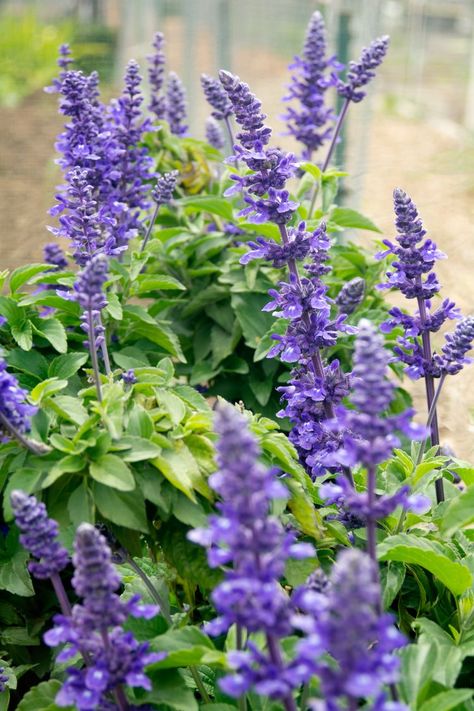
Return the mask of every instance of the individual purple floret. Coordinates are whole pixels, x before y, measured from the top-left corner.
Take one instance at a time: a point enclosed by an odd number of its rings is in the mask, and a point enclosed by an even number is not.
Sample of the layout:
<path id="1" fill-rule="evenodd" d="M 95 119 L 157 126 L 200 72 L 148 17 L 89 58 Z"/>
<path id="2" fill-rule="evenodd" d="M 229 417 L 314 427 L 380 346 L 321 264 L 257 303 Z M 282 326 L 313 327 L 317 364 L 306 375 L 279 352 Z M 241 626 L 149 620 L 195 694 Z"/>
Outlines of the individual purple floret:
<path id="1" fill-rule="evenodd" d="M 20 541 L 36 560 L 29 563 L 28 567 L 33 576 L 39 579 L 48 579 L 56 575 L 67 566 L 69 559 L 68 551 L 58 542 L 58 526 L 57 522 L 49 518 L 44 503 L 38 502 L 34 496 L 28 496 L 24 491 L 14 490 L 10 497 L 11 504 L 16 523 L 21 532 Z"/>
<path id="2" fill-rule="evenodd" d="M 59 55 L 56 63 L 61 70 L 58 77 L 53 79 L 52 84 L 44 89 L 46 93 L 58 93 L 61 88 L 61 84 L 70 65 L 74 61 L 71 55 L 69 44 L 65 43 L 60 45 L 59 50 Z"/>
<path id="3" fill-rule="evenodd" d="M 156 31 L 152 45 L 154 49 L 153 54 L 147 56 L 148 64 L 148 75 L 151 92 L 150 103 L 148 107 L 155 115 L 158 120 L 165 119 L 166 111 L 165 97 L 163 90 L 165 66 L 166 61 L 164 51 L 164 46 L 165 42 L 163 33 Z"/>
<path id="4" fill-rule="evenodd" d="M 241 128 L 235 137 L 239 144 L 234 145 L 235 157 L 231 160 L 242 159 L 251 172 L 243 176 L 234 174 L 229 177 L 236 183 L 224 195 L 230 195 L 241 191 L 248 206 L 239 213 L 257 223 L 268 221 L 284 226 L 288 223 L 298 206 L 297 202 L 291 200 L 289 193 L 285 188 L 286 182 L 296 173 L 295 157 L 276 148 L 266 148 L 271 135 L 271 129 L 264 124 L 265 115 L 260 111 L 261 103 L 251 92 L 247 84 L 229 72 L 221 71 L 219 74 L 221 82 L 232 104 L 237 122 Z"/>
<path id="5" fill-rule="evenodd" d="M 49 243 L 44 246 L 43 250 L 44 260 L 49 264 L 56 268 L 56 270 L 60 270 L 65 268 L 69 265 L 63 251 L 59 245 L 55 243 Z"/>
<path id="6" fill-rule="evenodd" d="M 393 652 L 406 644 L 406 640 L 394 625 L 394 616 L 379 612 L 381 593 L 376 564 L 364 553 L 356 549 L 348 549 L 339 553 L 331 572 L 328 589 L 320 592 L 305 586 L 295 591 L 295 601 L 302 612 L 300 620 L 307 638 L 297 643 L 298 654 L 311 660 L 317 658 L 317 673 L 321 682 L 321 696 L 325 699 L 326 709 L 357 709 L 361 699 L 372 699 L 376 705 L 369 707 L 380 710 L 408 711 L 407 707 L 399 703 L 384 703 L 385 693 L 383 688 L 399 680 L 400 659 Z M 323 650 L 328 655 L 322 656 Z"/>
<path id="7" fill-rule="evenodd" d="M 211 635 L 222 634 L 235 624 L 251 633 L 260 632 L 266 636 L 267 649 L 264 653 L 249 643 L 247 650 L 229 654 L 229 662 L 235 671 L 222 679 L 219 683 L 227 694 L 238 698 L 252 687 L 258 693 L 281 699 L 288 711 L 296 709 L 291 692 L 310 676 L 311 672 L 299 665 L 297 659 L 287 662 L 283 659 L 279 640 L 291 633 L 291 601 L 278 582 L 283 573 L 288 558 L 303 558 L 313 554 L 312 545 L 296 544 L 294 532 L 286 532 L 279 520 L 271 514 L 271 499 L 288 497 L 286 489 L 276 476 L 276 472 L 262 467 L 258 462 L 260 451 L 255 439 L 248 430 L 245 418 L 232 406 L 220 406 L 216 414 L 216 430 L 219 436 L 217 447 L 217 459 L 218 471 L 210 477 L 209 483 L 222 499 L 217 503 L 218 514 L 209 517 L 209 528 L 194 529 L 188 536 L 191 540 L 208 548 L 208 562 L 211 567 L 226 566 L 225 580 L 213 590 L 212 598 L 219 616 L 205 627 Z"/>
<path id="8" fill-rule="evenodd" d="M 365 291 L 365 280 L 359 277 L 356 277 L 343 285 L 335 300 L 340 312 L 349 315 L 354 312 L 364 299 Z"/>
<path id="9" fill-rule="evenodd" d="M 23 434 L 29 432 L 31 428 L 30 418 L 37 412 L 37 408 L 31 405 L 26 402 L 27 391 L 21 388 L 16 377 L 7 371 L 7 365 L 5 361 L 0 358 L 0 441 L 7 441 L 11 435 L 16 433 Z"/>
<path id="10" fill-rule="evenodd" d="M 355 103 L 360 102 L 365 96 L 365 92 L 360 89 L 365 86 L 374 78 L 376 74 L 374 70 L 381 64 L 387 52 L 389 44 L 389 36 L 384 36 L 372 41 L 369 47 L 363 49 L 359 61 L 350 61 L 349 70 L 347 73 L 346 81 L 339 80 L 337 84 L 337 90 L 339 95 Z"/>
<path id="11" fill-rule="evenodd" d="M 331 123 L 335 118 L 333 110 L 325 105 L 325 92 L 331 86 L 335 85 L 337 79 L 334 71 L 343 67 L 333 58 L 327 59 L 326 32 L 322 16 L 317 10 L 312 16 L 308 25 L 302 56 L 297 56 L 289 67 L 293 72 L 288 94 L 283 100 L 298 102 L 294 105 L 289 107 L 285 116 L 290 134 L 304 145 L 303 158 L 307 160 L 311 160 L 313 152 L 317 150 L 323 143 L 331 137 L 332 131 Z"/>
<path id="12" fill-rule="evenodd" d="M 233 106 L 221 82 L 217 79 L 205 74 L 201 74 L 201 84 L 207 101 L 214 110 L 211 114 L 214 119 L 221 121 L 229 118 L 233 113 Z"/>
<path id="13" fill-rule="evenodd" d="M 3 666 L 0 666 L 0 693 L 4 692 L 6 690 L 7 686 L 6 686 L 9 680 L 9 676 L 5 673 L 5 670 Z"/>
<path id="14" fill-rule="evenodd" d="M 56 703 L 60 706 L 75 705 L 79 711 L 107 708 L 107 696 L 112 692 L 119 703 L 118 708 L 128 708 L 122 685 L 151 689 L 151 683 L 144 670 L 148 664 L 163 659 L 165 654 L 150 653 L 148 643 L 138 643 L 132 633 L 123 631 L 122 626 L 128 616 L 151 618 L 157 614 L 158 607 L 139 604 L 139 596 L 135 596 L 124 603 L 116 593 L 122 581 L 111 561 L 111 552 L 104 537 L 91 524 L 80 524 L 76 534 L 73 559 L 75 569 L 72 584 L 82 603 L 74 605 L 71 617 L 56 615 L 54 619 L 55 626 L 45 634 L 44 639 L 47 645 L 54 647 L 60 644 L 67 644 L 58 656 L 58 661 L 66 661 L 78 652 L 88 657 L 88 665 L 83 669 L 71 668 L 67 670 L 68 676 L 56 698 Z"/>
<path id="15" fill-rule="evenodd" d="M 225 146 L 225 141 L 224 134 L 221 127 L 215 119 L 210 117 L 206 120 L 205 129 L 205 133 L 207 142 L 213 147 L 218 150 L 222 150 Z"/>
<path id="16" fill-rule="evenodd" d="M 122 378 L 123 382 L 127 385 L 132 385 L 136 383 L 137 383 L 137 378 L 133 369 L 130 369 L 122 373 Z"/>
<path id="17" fill-rule="evenodd" d="M 188 131 L 188 127 L 186 123 L 187 115 L 187 105 L 185 89 L 180 79 L 176 73 L 169 72 L 166 90 L 166 119 L 169 124 L 171 132 L 177 136 L 182 137 L 186 135 Z"/>

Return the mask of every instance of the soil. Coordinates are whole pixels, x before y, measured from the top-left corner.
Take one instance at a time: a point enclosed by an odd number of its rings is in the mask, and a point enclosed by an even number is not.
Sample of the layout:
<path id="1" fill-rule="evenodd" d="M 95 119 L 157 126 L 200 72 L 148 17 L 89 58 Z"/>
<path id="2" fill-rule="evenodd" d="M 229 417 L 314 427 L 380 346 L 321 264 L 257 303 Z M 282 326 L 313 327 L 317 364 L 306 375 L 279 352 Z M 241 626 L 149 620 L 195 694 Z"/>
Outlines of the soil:
<path id="1" fill-rule="evenodd" d="M 379 111 L 372 121 L 365 168 L 365 182 L 361 208 L 388 234 L 393 233 L 391 193 L 395 186 L 403 187 L 416 202 L 429 234 L 450 258 L 439 264 L 438 270 L 443 289 L 443 297 L 455 300 L 466 314 L 474 312 L 474 216 L 472 168 L 473 162 L 466 137 L 446 126 L 392 115 Z M 61 127 L 61 119 L 56 112 L 55 98 L 39 92 L 14 109 L 0 108 L 0 173 L 1 269 L 14 268 L 24 263 L 41 259 L 43 245 L 50 240 L 46 227 L 49 221 L 47 211 L 54 201 L 54 186 L 59 180 L 59 172 L 54 163 L 53 141 Z M 470 413 L 474 406 L 474 366 L 447 381 L 439 407 L 442 441 L 452 447 L 458 456 L 472 459 L 474 455 L 474 428 Z M 257 84 L 255 90 L 261 89 L 262 100 L 269 100 L 271 121 L 282 111 L 273 100 L 284 84 L 285 77 L 278 72 L 273 75 L 272 87 Z M 420 421 L 424 418 L 425 406 L 421 383 L 405 384 L 414 393 Z M 366 233 L 359 233 L 357 239 L 370 240 Z M 243 77 L 245 67 L 237 67 Z"/>

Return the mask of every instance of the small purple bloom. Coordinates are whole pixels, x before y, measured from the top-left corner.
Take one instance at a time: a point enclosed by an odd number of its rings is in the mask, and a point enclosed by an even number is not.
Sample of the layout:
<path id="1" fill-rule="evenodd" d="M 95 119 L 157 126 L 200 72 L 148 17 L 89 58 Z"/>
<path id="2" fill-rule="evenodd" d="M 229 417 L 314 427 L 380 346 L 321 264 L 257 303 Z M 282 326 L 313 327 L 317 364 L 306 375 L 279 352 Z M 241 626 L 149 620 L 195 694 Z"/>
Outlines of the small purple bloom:
<path id="1" fill-rule="evenodd" d="M 171 171 L 159 176 L 151 195 L 154 201 L 158 207 L 169 204 L 172 199 L 174 191 L 177 185 L 179 173 L 178 171 Z"/>
<path id="2" fill-rule="evenodd" d="M 67 267 L 68 263 L 63 251 L 59 245 L 55 243 L 49 243 L 44 246 L 43 250 L 44 258 L 45 262 L 57 268 L 57 270 L 63 269 Z"/>
<path id="3" fill-rule="evenodd" d="M 215 119 L 219 121 L 224 120 L 232 116 L 233 112 L 232 104 L 221 82 L 217 79 L 205 74 L 201 74 L 201 84 L 207 101 L 214 110 L 211 115 Z"/>
<path id="4" fill-rule="evenodd" d="M 222 150 L 225 145 L 225 140 L 223 131 L 218 122 L 214 118 L 210 117 L 206 120 L 205 129 L 206 139 L 209 144 L 213 147 L 218 150 Z"/>
<path id="5" fill-rule="evenodd" d="M 365 293 L 365 280 L 359 277 L 356 277 L 344 284 L 337 296 L 335 301 L 341 313 L 349 314 L 353 313 L 363 300 Z"/>
<path id="6" fill-rule="evenodd" d="M 123 382 L 127 385 L 132 385 L 136 383 L 137 379 L 133 369 L 130 369 L 122 373 L 122 378 Z"/>
<path id="7" fill-rule="evenodd" d="M 16 377 L 7 371 L 7 365 L 5 361 L 0 358 L 0 415 L 16 430 L 21 433 L 25 433 L 29 432 L 31 428 L 30 419 L 37 411 L 36 407 L 26 403 L 27 391 L 21 388 Z M 0 420 L 0 441 L 4 441 L 9 438 L 10 434 L 6 424 L 4 426 Z"/>
<path id="8" fill-rule="evenodd" d="M 69 555 L 67 551 L 58 541 L 58 526 L 57 522 L 49 518 L 44 503 L 38 502 L 34 496 L 29 496 L 21 490 L 14 490 L 11 495 L 10 500 L 16 523 L 21 532 L 20 542 L 37 560 L 29 563 L 28 567 L 33 576 L 39 579 L 51 578 L 65 568 L 69 561 Z"/>

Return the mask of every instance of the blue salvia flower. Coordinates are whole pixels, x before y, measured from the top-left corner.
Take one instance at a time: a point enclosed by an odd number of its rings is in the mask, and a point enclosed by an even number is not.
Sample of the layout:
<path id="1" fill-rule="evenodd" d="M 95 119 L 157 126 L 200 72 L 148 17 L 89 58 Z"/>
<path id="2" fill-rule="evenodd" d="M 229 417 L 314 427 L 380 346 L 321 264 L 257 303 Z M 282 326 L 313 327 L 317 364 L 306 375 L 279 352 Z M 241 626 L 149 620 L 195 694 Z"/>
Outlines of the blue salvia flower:
<path id="1" fill-rule="evenodd" d="M 393 653 L 406 644 L 406 640 L 394 625 L 394 616 L 379 612 L 381 595 L 377 566 L 366 554 L 356 549 L 349 549 L 340 552 L 330 574 L 329 585 L 321 591 L 305 586 L 296 591 L 294 597 L 301 611 L 306 614 L 295 618 L 295 623 L 299 621 L 307 637 L 297 644 L 298 654 L 311 660 L 316 659 L 317 673 L 321 682 L 321 694 L 325 701 L 325 708 L 332 711 L 343 708 L 356 709 L 360 700 L 371 699 L 375 705 L 369 707 L 381 711 L 409 711 L 403 703 L 385 702 L 385 686 L 398 682 L 400 674 L 400 659 Z"/>
<path id="2" fill-rule="evenodd" d="M 137 383 L 137 378 L 133 369 L 130 369 L 122 373 L 122 378 L 123 382 L 127 385 L 132 385 L 136 383 Z"/>
<path id="3" fill-rule="evenodd" d="M 5 673 L 5 670 L 3 666 L 0 666 L 0 693 L 4 692 L 5 691 L 7 687 L 6 686 L 9 680 L 9 676 Z"/>
<path id="4" fill-rule="evenodd" d="M 69 44 L 65 43 L 60 45 L 59 50 L 59 55 L 56 63 L 61 70 L 58 77 L 54 78 L 50 86 L 45 87 L 44 91 L 48 93 L 57 93 L 60 91 L 62 82 L 69 67 L 74 61 L 71 55 Z"/>
<path id="5" fill-rule="evenodd" d="M 44 503 L 38 502 L 34 496 L 28 496 L 24 491 L 14 490 L 10 497 L 12 509 L 16 523 L 21 532 L 20 541 L 36 560 L 29 563 L 28 568 L 32 575 L 39 579 L 45 579 L 52 578 L 65 568 L 69 561 L 69 555 L 67 551 L 58 540 L 58 532 L 59 528 L 57 522 L 49 518 Z"/>
<path id="6" fill-rule="evenodd" d="M 359 464 L 368 471 L 368 485 L 366 493 L 359 493 L 343 478 L 339 477 L 336 484 L 325 484 L 321 487 L 320 496 L 330 503 L 343 503 L 343 508 L 367 522 L 372 523 L 389 515 L 399 505 L 421 512 L 426 510 L 427 502 L 424 497 L 413 497 L 409 495 L 409 487 L 404 487 L 394 495 L 375 496 L 375 473 L 377 465 L 389 458 L 400 443 L 395 431 L 400 431 L 412 439 L 420 439 L 426 435 L 426 429 L 412 423 L 413 410 L 409 410 L 395 415 L 388 415 L 387 411 L 393 399 L 395 386 L 386 378 L 390 356 L 384 345 L 383 337 L 368 320 L 364 319 L 359 323 L 359 331 L 356 338 L 352 378 L 351 410 L 339 405 L 335 410 L 334 428 L 340 432 L 340 447 L 327 458 L 328 463 L 337 463 L 350 467 Z"/>
<path id="7" fill-rule="evenodd" d="M 239 651 L 229 654 L 229 662 L 235 671 L 220 681 L 223 691 L 236 698 L 252 688 L 258 693 L 283 700 L 287 708 L 291 708 L 292 691 L 306 679 L 309 667 L 299 667 L 297 659 L 287 662 L 283 660 L 279 640 L 291 633 L 292 603 L 278 582 L 284 571 L 286 561 L 290 558 L 301 558 L 313 554 L 312 545 L 296 544 L 294 533 L 286 532 L 279 520 L 271 515 L 271 503 L 274 498 L 287 498 L 287 492 L 276 476 L 276 472 L 262 467 L 257 460 L 260 454 L 257 442 L 248 430 L 245 418 L 233 407 L 226 405 L 217 409 L 215 426 L 219 437 L 217 445 L 217 471 L 208 481 L 221 498 L 217 505 L 218 514 L 209 517 L 209 528 L 196 529 L 189 534 L 190 539 L 208 548 L 208 562 L 211 567 L 226 566 L 225 579 L 212 593 L 212 599 L 219 616 L 205 626 L 211 635 L 225 633 L 234 623 L 250 633 L 261 632 L 267 637 L 267 651 L 261 652 L 253 644 L 249 644 L 246 651 Z"/>
<path id="8" fill-rule="evenodd" d="M 288 94 L 283 100 L 297 103 L 289 107 L 285 116 L 289 132 L 304 146 L 303 155 L 304 159 L 310 160 L 313 153 L 327 140 L 331 137 L 332 131 L 331 123 L 335 120 L 333 110 L 325 105 L 325 93 L 328 88 L 336 83 L 337 79 L 334 70 L 342 68 L 334 58 L 327 59 L 327 49 L 325 25 L 321 14 L 317 10 L 312 16 L 308 25 L 302 56 L 297 56 L 289 67 L 293 72 Z"/>
<path id="9" fill-rule="evenodd" d="M 96 325 L 96 320 L 103 308 L 108 304 L 103 289 L 104 284 L 107 280 L 108 276 L 108 260 L 104 255 L 98 254 L 91 258 L 82 271 L 78 273 L 76 280 L 73 286 L 73 291 L 72 298 L 79 303 L 84 312 L 81 318 L 82 322 L 82 328 L 90 335 L 92 322 L 92 330 L 96 335 L 93 343 L 87 344 L 92 347 L 94 342 L 97 349 L 103 339 L 103 330 Z"/>
<path id="10" fill-rule="evenodd" d="M 343 285 L 335 300 L 340 312 L 349 315 L 354 312 L 364 299 L 365 291 L 365 280 L 359 277 L 356 277 Z"/>
<path id="11" fill-rule="evenodd" d="M 141 211 L 150 207 L 148 196 L 148 182 L 153 176 L 152 169 L 153 161 L 147 148 L 141 144 L 144 134 L 151 129 L 151 121 L 143 118 L 141 108 L 143 97 L 141 93 L 141 78 L 138 65 L 134 60 L 130 60 L 126 69 L 123 92 L 117 100 L 112 101 L 109 114 L 109 125 L 114 148 L 106 150 L 112 165 L 108 175 L 109 182 L 101 196 L 101 201 L 108 205 L 112 215 L 116 209 L 117 225 L 113 231 L 118 246 L 126 246 L 131 238 L 142 230 L 143 223 L 140 217 Z"/>
<path id="12" fill-rule="evenodd" d="M 350 62 L 349 69 L 345 81 L 339 80 L 337 84 L 337 90 L 339 95 L 353 102 L 358 103 L 365 97 L 366 92 L 362 90 L 376 75 L 375 70 L 382 62 L 387 52 L 389 44 L 389 36 L 384 36 L 372 41 L 369 47 L 363 49 L 359 60 Z"/>
<path id="13" fill-rule="evenodd" d="M 218 150 L 222 150 L 225 145 L 225 140 L 224 135 L 222 129 L 218 123 L 214 118 L 210 117 L 206 120 L 205 129 L 205 133 L 207 142 L 213 147 Z"/>
<path id="14" fill-rule="evenodd" d="M 234 146 L 235 158 L 243 160 L 251 172 L 245 176 L 231 175 L 231 179 L 235 181 L 235 185 L 226 191 L 225 196 L 241 191 L 248 206 L 239 213 L 243 216 L 248 216 L 254 222 L 270 221 L 283 226 L 287 224 L 298 206 L 297 202 L 291 200 L 289 193 L 285 188 L 286 182 L 296 173 L 296 163 L 293 155 L 276 148 L 265 148 L 271 136 L 271 129 L 264 124 L 266 116 L 260 111 L 261 103 L 251 92 L 247 84 L 229 72 L 221 71 L 219 77 L 232 105 L 236 120 L 241 128 L 235 138 L 240 144 Z"/>
<path id="15" fill-rule="evenodd" d="M 450 374 L 455 374 L 461 370 L 465 364 L 472 362 L 471 358 L 465 356 L 473 347 L 474 333 L 474 317 L 470 316 L 462 319 L 457 325 L 453 333 L 446 334 L 445 339 L 446 343 L 442 348 L 442 356 L 434 356 L 441 373 Z"/>
<path id="16" fill-rule="evenodd" d="M 59 245 L 55 243 L 49 243 L 44 246 L 43 250 L 44 260 L 58 270 L 66 268 L 68 264 L 66 257 L 64 253 Z"/>
<path id="17" fill-rule="evenodd" d="M 153 54 L 147 56 L 148 64 L 148 75 L 151 92 L 149 110 L 153 112 L 158 119 L 164 119 L 166 115 L 166 109 L 165 98 L 163 90 L 165 65 L 166 61 L 164 51 L 164 46 L 165 42 L 163 33 L 156 31 L 152 45 L 154 49 Z"/>
<path id="18" fill-rule="evenodd" d="M 397 230 L 396 243 L 384 239 L 387 250 L 377 255 L 380 258 L 390 254 L 396 255 L 387 274 L 387 282 L 378 286 L 382 289 L 396 288 L 400 290 L 407 299 L 417 299 L 418 311 L 413 315 L 404 314 L 399 308 L 394 308 L 389 311 L 391 317 L 383 327 L 383 331 L 389 331 L 396 326 L 402 326 L 404 333 L 394 350 L 398 359 L 406 365 L 405 371 L 409 377 L 416 379 L 422 377 L 439 377 L 439 369 L 433 358 L 429 341 L 430 334 L 438 331 L 446 320 L 459 318 L 460 313 L 453 302 L 446 298 L 436 310 L 431 311 L 431 298 L 439 292 L 440 286 L 436 275 L 433 269 L 436 261 L 446 257 L 431 239 L 425 239 L 426 233 L 416 207 L 410 197 L 402 189 L 395 189 L 394 194 L 394 203 Z"/>
<path id="19" fill-rule="evenodd" d="M 217 79 L 205 74 L 201 74 L 201 83 L 205 97 L 208 102 L 213 109 L 211 116 L 218 121 L 223 121 L 233 115 L 233 106 L 221 82 Z"/>
<path id="20" fill-rule="evenodd" d="M 58 203 L 49 211 L 52 216 L 59 216 L 60 226 L 47 228 L 56 236 L 69 238 L 74 259 L 79 266 L 84 266 L 92 256 L 102 253 L 112 256 L 120 254 L 124 247 L 117 245 L 114 235 L 116 219 L 111 216 L 106 206 L 99 209 L 97 201 L 94 197 L 94 190 L 92 182 L 94 176 L 89 169 L 76 168 L 68 172 L 66 177 L 68 185 L 67 193 L 56 195 Z"/>
<path id="21" fill-rule="evenodd" d="M 0 357 L 0 441 L 7 441 L 12 433 L 18 433 L 23 434 L 29 432 L 31 428 L 30 418 L 37 412 L 37 408 L 26 402 L 27 391 L 21 388 L 16 377 L 7 371 L 7 363 Z"/>
<path id="22" fill-rule="evenodd" d="M 315 232 L 307 232 L 305 223 L 301 222 L 298 227 L 289 229 L 282 244 L 261 238 L 255 243 L 250 243 L 252 250 L 240 259 L 244 264 L 255 258 L 264 258 L 278 268 L 288 263 L 290 274 L 289 282 L 280 282 L 279 288 L 270 290 L 271 300 L 263 309 L 273 311 L 276 316 L 290 320 L 285 334 L 272 336 L 277 344 L 268 352 L 268 357 L 279 356 L 284 362 L 297 363 L 287 385 L 279 388 L 285 407 L 276 414 L 281 417 L 288 417 L 293 425 L 289 436 L 308 472 L 315 477 L 326 471 L 325 457 L 338 447 L 337 436 L 323 424 L 334 415 L 332 410 L 348 393 L 349 379 L 341 370 L 336 360 L 324 367 L 321 357 L 321 350 L 334 345 L 340 332 L 354 333 L 354 329 L 345 323 L 346 314 L 338 314 L 335 319 L 331 317 L 332 302 L 327 295 L 327 287 L 320 278 L 330 271 L 328 264 L 330 243 L 323 223 Z M 308 275 L 300 278 L 295 261 L 306 261 L 305 269 Z"/>
<path id="23" fill-rule="evenodd" d="M 173 193 L 176 188 L 179 174 L 178 171 L 170 171 L 159 176 L 155 186 L 151 194 L 156 205 L 160 207 L 164 205 L 169 204 L 173 197 Z"/>
<path id="24" fill-rule="evenodd" d="M 176 73 L 169 72 L 166 90 L 166 118 L 170 127 L 171 133 L 181 137 L 186 135 L 188 131 L 188 127 L 186 123 L 187 115 L 187 105 L 185 89 L 180 79 Z"/>
<path id="25" fill-rule="evenodd" d="M 73 587 L 82 601 L 74 606 L 70 617 L 55 615 L 55 626 L 45 634 L 44 639 L 49 646 L 67 645 L 58 655 L 58 661 L 66 661 L 79 652 L 88 656 L 89 664 L 83 669 L 73 668 L 67 669 L 67 678 L 56 698 L 56 703 L 61 706 L 73 705 L 80 711 L 107 708 L 107 696 L 112 692 L 124 699 L 122 686 L 140 687 L 151 690 L 151 683 L 144 670 L 148 664 L 162 659 L 167 655 L 150 653 L 148 643 L 138 643 L 131 632 L 124 632 L 122 626 L 128 616 L 151 618 L 157 614 L 158 607 L 140 604 L 138 595 L 125 602 L 116 593 L 122 581 L 111 561 L 111 552 L 104 537 L 90 524 L 80 524 L 76 534 L 73 559 L 75 571 L 72 581 Z"/>

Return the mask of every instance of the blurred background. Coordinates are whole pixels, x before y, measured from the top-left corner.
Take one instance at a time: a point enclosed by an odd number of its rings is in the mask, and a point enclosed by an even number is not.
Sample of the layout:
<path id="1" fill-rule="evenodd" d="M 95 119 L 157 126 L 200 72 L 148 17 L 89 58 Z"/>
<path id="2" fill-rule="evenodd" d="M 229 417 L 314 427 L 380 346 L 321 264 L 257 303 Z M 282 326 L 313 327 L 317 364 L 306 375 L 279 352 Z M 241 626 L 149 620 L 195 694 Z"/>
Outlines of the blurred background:
<path id="1" fill-rule="evenodd" d="M 380 33 L 391 35 L 391 47 L 365 102 L 351 107 L 345 139 L 338 149 L 337 161 L 351 172 L 345 183 L 344 201 L 370 216 L 388 235 L 392 232 L 392 189 L 398 185 L 412 194 L 431 236 L 450 257 L 438 267 L 445 295 L 455 299 L 467 314 L 474 312 L 474 171 L 474 0 L 153 0 L 0 0 L 0 241 L 3 270 L 41 257 L 42 245 L 49 240 L 47 210 L 54 202 L 54 186 L 60 178 L 54 162 L 54 139 L 62 125 L 54 95 L 44 94 L 43 88 L 55 74 L 58 44 L 69 41 L 82 70 L 98 69 L 106 98 L 119 91 L 126 60 L 135 57 L 146 75 L 145 61 L 155 30 L 165 33 L 168 68 L 180 73 L 188 92 L 191 135 L 202 138 L 208 110 L 200 92 L 200 73 L 215 74 L 219 68 L 228 68 L 248 82 L 261 100 L 278 144 L 296 149 L 284 132 L 282 97 L 289 77 L 287 65 L 302 48 L 306 26 L 312 12 L 318 8 L 325 16 L 331 48 L 343 62 L 359 56 L 361 48 Z M 445 407 L 446 439 L 461 448 L 460 454 L 472 453 L 472 443 L 458 440 L 465 413 L 454 390 Z M 459 398 L 474 388 L 474 374 L 459 376 Z M 358 233 L 358 240 L 369 240 L 365 233 Z"/>

